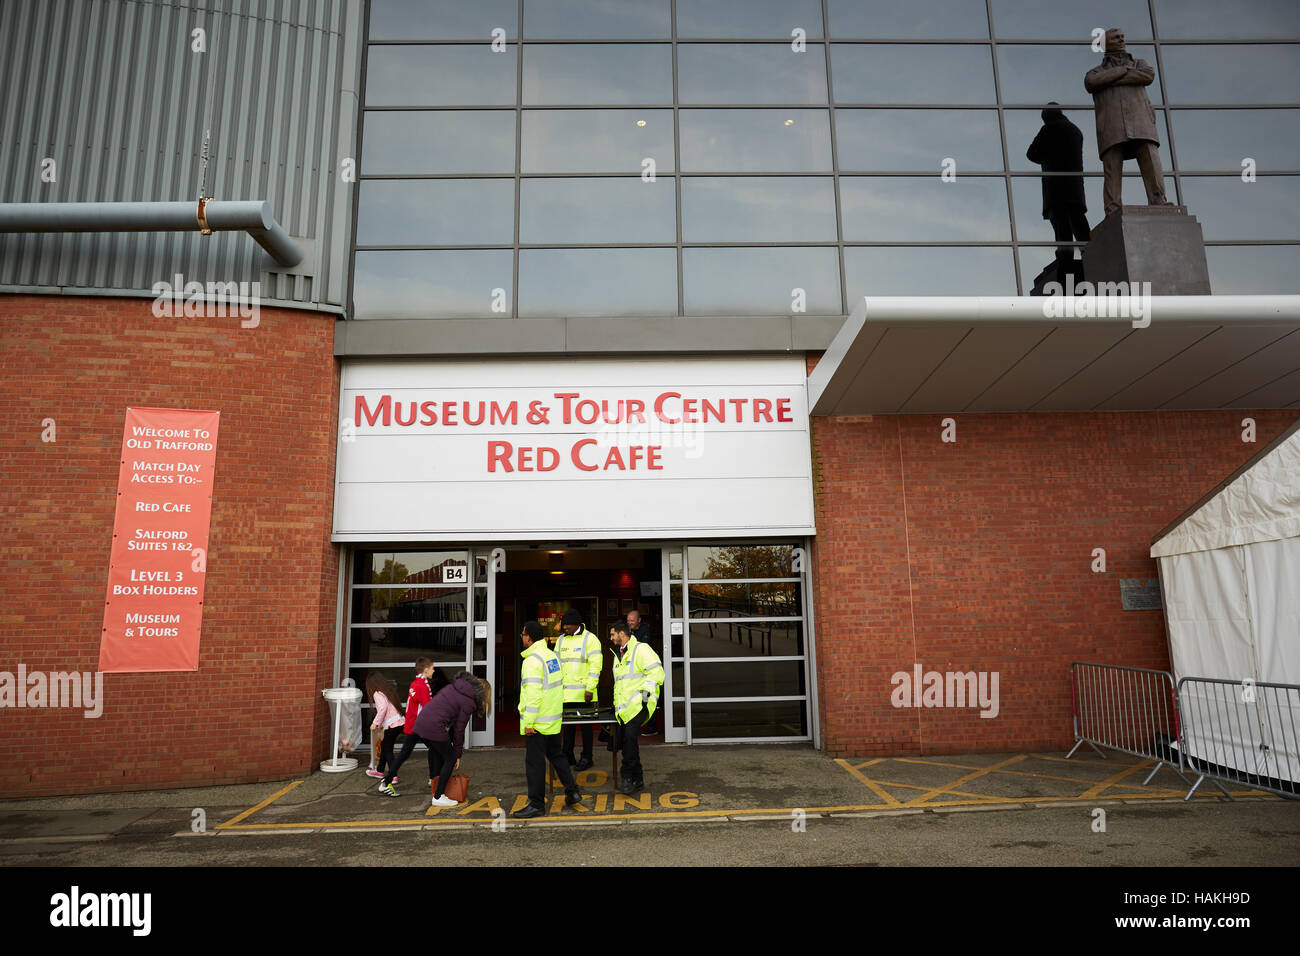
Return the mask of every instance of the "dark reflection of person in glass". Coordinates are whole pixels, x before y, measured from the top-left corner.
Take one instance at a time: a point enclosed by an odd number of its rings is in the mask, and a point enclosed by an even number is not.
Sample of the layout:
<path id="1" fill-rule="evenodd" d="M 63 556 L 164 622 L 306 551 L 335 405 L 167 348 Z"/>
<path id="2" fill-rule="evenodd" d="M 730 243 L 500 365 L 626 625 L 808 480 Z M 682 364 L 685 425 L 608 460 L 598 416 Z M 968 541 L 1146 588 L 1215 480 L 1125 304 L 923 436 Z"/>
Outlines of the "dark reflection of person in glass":
<path id="1" fill-rule="evenodd" d="M 1077 175 L 1046 175 L 1041 178 L 1043 200 L 1042 217 L 1050 222 L 1057 242 L 1089 241 L 1090 232 L 1087 220 L 1082 171 L 1083 136 L 1079 128 L 1066 118 L 1056 102 L 1050 102 L 1041 114 L 1043 124 L 1027 151 L 1027 158 L 1042 167 L 1045 173 L 1073 173 Z M 1082 280 L 1081 263 L 1075 263 L 1073 245 L 1057 246 L 1055 257 L 1055 280 L 1064 284 L 1068 273 L 1074 272 L 1076 281 Z M 1046 273 L 1053 268 L 1049 266 L 1041 278 L 1052 281 Z"/>

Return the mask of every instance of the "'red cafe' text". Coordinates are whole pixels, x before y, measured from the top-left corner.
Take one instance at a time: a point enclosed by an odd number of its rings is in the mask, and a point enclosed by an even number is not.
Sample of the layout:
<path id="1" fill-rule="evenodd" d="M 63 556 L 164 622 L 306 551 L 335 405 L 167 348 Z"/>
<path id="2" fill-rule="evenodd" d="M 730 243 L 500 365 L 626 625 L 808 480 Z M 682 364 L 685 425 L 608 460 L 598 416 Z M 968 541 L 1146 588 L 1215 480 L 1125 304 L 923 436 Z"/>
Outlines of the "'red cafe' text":
<path id="1" fill-rule="evenodd" d="M 555 406 L 543 400 L 528 401 L 522 423 L 535 426 L 608 424 L 613 425 L 647 424 L 647 411 L 665 425 L 695 424 L 792 423 L 791 398 L 687 397 L 676 391 L 664 391 L 648 403 L 640 398 L 585 400 L 579 392 L 552 393 Z M 483 424 L 520 426 L 520 402 L 405 400 L 394 402 L 390 394 L 382 395 L 372 410 L 364 395 L 356 395 L 354 420 L 357 425 L 475 427 Z M 574 468 L 586 472 L 605 470 L 663 470 L 661 445 L 636 444 L 598 449 L 599 440 L 587 437 L 572 443 L 567 456 Z M 508 440 L 487 441 L 487 472 L 546 472 L 555 470 L 563 460 L 559 449 L 547 446 L 518 446 Z"/>

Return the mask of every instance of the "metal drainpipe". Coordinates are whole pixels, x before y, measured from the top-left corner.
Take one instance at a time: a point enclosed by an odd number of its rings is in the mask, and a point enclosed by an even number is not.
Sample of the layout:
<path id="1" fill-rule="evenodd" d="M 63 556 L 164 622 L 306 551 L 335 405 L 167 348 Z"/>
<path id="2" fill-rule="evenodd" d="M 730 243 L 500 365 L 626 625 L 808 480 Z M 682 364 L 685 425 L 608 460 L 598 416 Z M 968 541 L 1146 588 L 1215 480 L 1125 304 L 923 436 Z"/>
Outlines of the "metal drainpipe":
<path id="1" fill-rule="evenodd" d="M 200 200 L 167 202 L 0 203 L 0 232 L 199 232 L 205 235 L 212 231 L 244 231 L 265 250 L 278 265 L 288 268 L 297 265 L 303 258 L 302 251 L 276 219 L 269 203 L 261 200 L 243 201 Z"/>

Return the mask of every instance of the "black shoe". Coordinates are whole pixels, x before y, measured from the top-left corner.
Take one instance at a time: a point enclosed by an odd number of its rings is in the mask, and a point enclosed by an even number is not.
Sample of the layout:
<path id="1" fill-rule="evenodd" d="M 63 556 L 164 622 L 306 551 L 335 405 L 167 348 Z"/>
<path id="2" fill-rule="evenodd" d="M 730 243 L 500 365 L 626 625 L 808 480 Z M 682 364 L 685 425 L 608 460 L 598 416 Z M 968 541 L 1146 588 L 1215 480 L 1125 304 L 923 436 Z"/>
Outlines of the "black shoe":
<path id="1" fill-rule="evenodd" d="M 638 794 L 644 790 L 644 781 L 638 778 L 636 781 L 623 781 L 622 793 L 628 795 Z"/>
<path id="2" fill-rule="evenodd" d="M 530 804 L 512 813 L 512 818 L 526 819 L 545 815 L 546 811 Z"/>
<path id="3" fill-rule="evenodd" d="M 566 795 L 566 806 L 572 806 L 576 804 L 581 804 L 584 798 L 580 791 L 574 790 Z"/>
<path id="4" fill-rule="evenodd" d="M 580 772 L 593 767 L 593 760 L 588 756 L 584 755 L 580 761 L 571 764 L 574 772 Z"/>

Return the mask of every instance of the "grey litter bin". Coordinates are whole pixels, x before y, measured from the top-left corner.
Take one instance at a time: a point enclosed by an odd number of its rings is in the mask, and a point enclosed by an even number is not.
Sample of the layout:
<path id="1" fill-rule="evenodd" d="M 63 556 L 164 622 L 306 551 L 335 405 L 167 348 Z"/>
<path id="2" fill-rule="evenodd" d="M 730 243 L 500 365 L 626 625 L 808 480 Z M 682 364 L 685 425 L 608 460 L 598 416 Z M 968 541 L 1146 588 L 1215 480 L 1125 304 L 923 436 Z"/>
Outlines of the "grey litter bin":
<path id="1" fill-rule="evenodd" d="M 362 697 L 362 691 L 354 686 L 345 686 L 325 689 L 320 692 L 330 706 L 333 730 L 331 753 L 331 758 L 320 762 L 320 769 L 325 772 L 344 772 L 354 770 L 359 764 L 355 758 L 338 756 L 343 713 L 347 705 L 358 705 Z"/>

